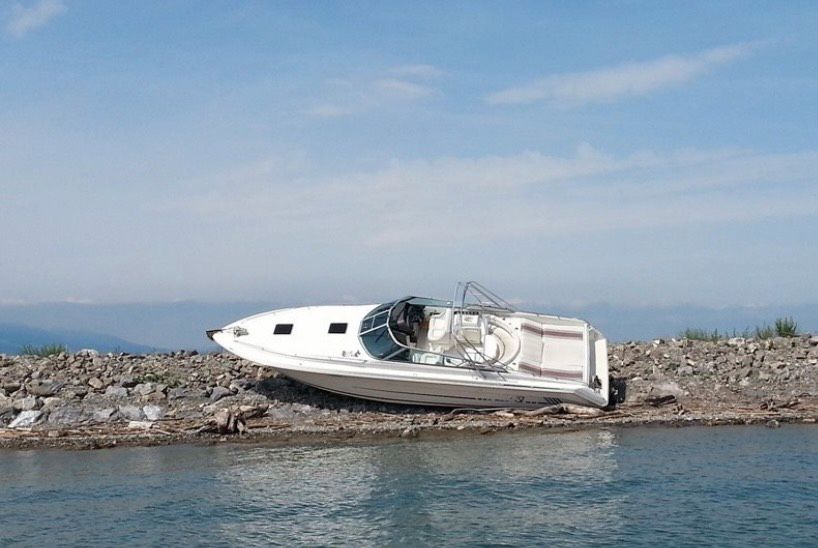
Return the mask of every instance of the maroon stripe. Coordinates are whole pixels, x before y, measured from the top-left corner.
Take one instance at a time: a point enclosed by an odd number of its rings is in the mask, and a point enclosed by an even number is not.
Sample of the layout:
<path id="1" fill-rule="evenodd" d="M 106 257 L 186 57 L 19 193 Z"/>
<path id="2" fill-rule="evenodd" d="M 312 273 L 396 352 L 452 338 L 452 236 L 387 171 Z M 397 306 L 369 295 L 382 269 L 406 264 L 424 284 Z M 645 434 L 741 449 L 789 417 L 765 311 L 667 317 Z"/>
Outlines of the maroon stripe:
<path id="1" fill-rule="evenodd" d="M 582 339 L 583 335 L 580 333 L 571 332 L 567 332 L 548 330 L 544 330 L 542 334 L 557 337 L 577 339 Z"/>
<path id="2" fill-rule="evenodd" d="M 542 335 L 543 334 L 543 330 L 539 327 L 526 324 L 522 324 L 522 330 L 524 331 L 528 331 L 534 333 L 538 335 Z"/>
<path id="3" fill-rule="evenodd" d="M 539 376 L 541 375 L 541 370 L 539 367 L 529 364 L 522 362 L 520 362 L 518 366 L 519 369 L 526 371 Z"/>
<path id="4" fill-rule="evenodd" d="M 539 328 L 539 327 L 526 324 L 522 324 L 522 330 L 530 332 L 541 336 L 546 335 L 557 337 L 576 339 L 582 339 L 583 335 L 580 333 L 560 331 L 550 330 Z"/>

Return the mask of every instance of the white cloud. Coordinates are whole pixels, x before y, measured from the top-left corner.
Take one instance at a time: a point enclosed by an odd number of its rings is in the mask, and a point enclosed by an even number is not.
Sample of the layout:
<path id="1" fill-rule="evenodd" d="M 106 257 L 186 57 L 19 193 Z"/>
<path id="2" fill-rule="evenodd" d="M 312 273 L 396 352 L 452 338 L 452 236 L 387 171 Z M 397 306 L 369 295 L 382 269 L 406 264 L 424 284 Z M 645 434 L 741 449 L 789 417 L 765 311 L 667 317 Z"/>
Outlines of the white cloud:
<path id="1" fill-rule="evenodd" d="M 392 79 L 383 79 L 375 81 L 373 85 L 375 89 L 391 97 L 397 97 L 406 99 L 411 101 L 424 98 L 435 94 L 435 90 L 427 86 L 404 80 Z"/>
<path id="2" fill-rule="evenodd" d="M 444 71 L 432 65 L 426 64 L 411 64 L 394 67 L 388 71 L 389 73 L 399 77 L 429 79 L 440 77 L 445 74 Z"/>
<path id="3" fill-rule="evenodd" d="M 6 31 L 12 36 L 16 38 L 21 38 L 30 32 L 45 25 L 52 19 L 66 11 L 67 8 L 61 0 L 41 0 L 29 7 L 25 7 L 21 4 L 17 4 L 12 7 L 12 16 L 6 26 Z"/>
<path id="4" fill-rule="evenodd" d="M 377 171 L 324 176 L 309 172 L 251 170 L 238 177 L 221 177 L 211 181 L 209 190 L 185 200 L 185 205 L 206 220 L 222 219 L 227 226 L 235 223 L 237 232 L 290 234 L 294 242 L 324 241 L 328 234 L 353 246 L 420 246 L 424 248 L 480 241 L 488 245 L 499 241 L 561 238 L 580 233 L 609 233 L 613 231 L 818 215 L 818 198 L 809 182 L 818 168 L 818 151 L 784 154 L 766 154 L 742 150 L 704 151 L 679 151 L 667 154 L 639 152 L 621 157 L 603 153 L 585 145 L 569 156 L 551 156 L 536 152 L 474 158 L 445 157 L 432 160 L 397 161 Z"/>
<path id="5" fill-rule="evenodd" d="M 369 111 L 386 106 L 410 103 L 441 95 L 440 90 L 424 83 L 419 83 L 413 80 L 431 78 L 443 73 L 431 65 L 406 65 L 385 71 L 391 77 L 380 77 L 356 82 L 345 79 L 332 79 L 325 82 L 331 89 L 328 98 L 306 109 L 305 113 L 311 117 L 328 119 L 348 116 Z"/>
<path id="6" fill-rule="evenodd" d="M 625 64 L 590 71 L 552 75 L 521 86 L 511 87 L 488 95 L 485 100 L 491 104 L 526 104 L 543 101 L 563 105 L 610 102 L 627 97 L 643 95 L 689 81 L 719 66 L 732 62 L 749 53 L 756 45 L 743 43 L 716 48 L 685 56 L 673 55 L 646 62 Z"/>

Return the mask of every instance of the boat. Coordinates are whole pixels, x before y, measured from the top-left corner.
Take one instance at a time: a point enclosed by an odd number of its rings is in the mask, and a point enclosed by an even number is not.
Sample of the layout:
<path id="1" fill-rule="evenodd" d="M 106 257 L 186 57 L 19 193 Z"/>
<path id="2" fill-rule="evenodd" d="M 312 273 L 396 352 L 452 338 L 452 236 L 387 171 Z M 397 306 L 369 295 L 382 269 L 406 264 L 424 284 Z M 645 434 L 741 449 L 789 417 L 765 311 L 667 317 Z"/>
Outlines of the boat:
<path id="1" fill-rule="evenodd" d="M 452 301 L 411 296 L 380 304 L 295 307 L 264 312 L 206 332 L 208 337 L 227 351 L 246 360 L 275 369 L 279 373 L 298 382 L 341 395 L 388 403 L 465 408 L 536 408 L 564 403 L 606 408 L 610 396 L 606 338 L 584 320 L 520 311 L 477 281 L 458 282 Z"/>

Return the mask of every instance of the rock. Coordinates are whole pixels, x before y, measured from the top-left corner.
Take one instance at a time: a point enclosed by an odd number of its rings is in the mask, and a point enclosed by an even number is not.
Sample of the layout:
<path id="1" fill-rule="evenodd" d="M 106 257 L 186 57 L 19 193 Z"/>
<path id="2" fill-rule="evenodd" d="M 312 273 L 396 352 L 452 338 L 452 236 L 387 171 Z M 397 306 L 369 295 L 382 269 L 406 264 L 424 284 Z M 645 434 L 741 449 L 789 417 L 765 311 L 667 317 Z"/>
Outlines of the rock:
<path id="1" fill-rule="evenodd" d="M 267 416 L 275 420 L 292 420 L 295 416 L 293 410 L 287 407 L 274 407 L 270 406 L 266 412 L 266 416 Z"/>
<path id="2" fill-rule="evenodd" d="M 63 403 L 63 399 L 58 397 L 47 397 L 42 399 L 42 409 L 49 409 L 54 408 L 59 406 Z"/>
<path id="3" fill-rule="evenodd" d="M 413 438 L 419 436 L 419 428 L 413 426 L 409 426 L 401 432 L 400 437 L 405 438 Z"/>
<path id="4" fill-rule="evenodd" d="M 143 396 L 153 393 L 155 389 L 155 385 L 149 382 L 147 383 L 140 383 L 135 386 L 132 391 L 137 394 Z"/>
<path id="5" fill-rule="evenodd" d="M 44 413 L 38 410 L 27 410 L 19 413 L 15 419 L 9 424 L 9 428 L 27 428 L 32 426 L 38 422 Z"/>
<path id="6" fill-rule="evenodd" d="M 121 416 L 127 420 L 138 421 L 143 419 L 144 417 L 142 410 L 140 407 L 132 405 L 120 405 L 118 409 Z"/>
<path id="7" fill-rule="evenodd" d="M 21 388 L 21 383 L 10 380 L 0 380 L 0 386 L 7 394 L 11 394 L 15 392 Z"/>
<path id="8" fill-rule="evenodd" d="M 145 418 L 149 421 L 155 421 L 159 420 L 163 418 L 165 414 L 165 410 L 161 407 L 156 405 L 147 405 L 142 408 Z"/>
<path id="9" fill-rule="evenodd" d="M 88 385 L 93 388 L 98 390 L 104 387 L 105 385 L 102 380 L 95 376 L 90 379 L 89 378 Z"/>
<path id="10" fill-rule="evenodd" d="M 116 398 L 124 398 L 128 396 L 128 391 L 126 387 L 120 386 L 110 386 L 106 389 L 105 394 L 106 396 Z"/>
<path id="11" fill-rule="evenodd" d="M 50 381 L 34 381 L 28 384 L 27 389 L 28 393 L 37 396 L 41 396 L 45 397 L 52 396 L 63 387 L 63 383 L 59 383 Z"/>
<path id="12" fill-rule="evenodd" d="M 167 394 L 168 400 L 173 400 L 182 399 L 187 397 L 191 397 L 187 388 L 181 387 L 177 387 L 168 390 Z"/>
<path id="13" fill-rule="evenodd" d="M 14 416 L 16 412 L 12 405 L 0 405 L 0 423 L 6 420 L 11 420 Z"/>
<path id="14" fill-rule="evenodd" d="M 135 387 L 138 383 L 132 377 L 128 376 L 122 376 L 119 383 L 122 387 L 128 388 L 132 388 Z"/>
<path id="15" fill-rule="evenodd" d="M 780 424 L 778 420 L 772 419 L 773 420 L 769 420 L 766 424 L 767 427 L 772 428 L 779 428 Z"/>
<path id="16" fill-rule="evenodd" d="M 676 372 L 680 375 L 689 375 L 693 374 L 694 370 L 690 365 L 685 365 L 683 366 L 678 368 Z"/>
<path id="17" fill-rule="evenodd" d="M 212 389 L 210 396 L 210 401 L 215 402 L 223 398 L 228 396 L 232 396 L 232 392 L 228 388 L 220 386 L 217 386 Z"/>
<path id="18" fill-rule="evenodd" d="M 76 354 L 77 356 L 88 357 L 98 357 L 100 354 L 97 350 L 93 349 L 86 349 L 88 348 L 79 350 Z"/>
<path id="19" fill-rule="evenodd" d="M 679 385 L 675 382 L 671 381 L 669 382 L 658 383 L 654 385 L 653 390 L 660 394 L 671 394 L 677 397 L 683 396 L 683 391 Z"/>
<path id="20" fill-rule="evenodd" d="M 83 414 L 83 410 L 81 406 L 71 405 L 66 405 L 54 409 L 48 414 L 47 422 L 53 424 L 78 424 L 82 422 L 84 418 Z"/>
<path id="21" fill-rule="evenodd" d="M 246 419 L 258 417 L 264 415 L 268 408 L 268 405 L 242 405 L 239 407 L 239 411 L 244 418 Z"/>
<path id="22" fill-rule="evenodd" d="M 215 426 L 219 433 L 224 433 L 227 431 L 232 415 L 228 409 L 219 409 L 214 416 Z"/>
<path id="23" fill-rule="evenodd" d="M 16 410 L 21 411 L 29 411 L 41 408 L 41 403 L 36 397 L 32 396 L 27 396 L 29 397 L 22 398 L 13 402 L 13 406 Z"/>
<path id="24" fill-rule="evenodd" d="M 103 408 L 101 409 L 97 409 L 94 411 L 92 416 L 94 421 L 101 422 L 106 422 L 110 420 L 115 414 L 117 410 L 114 408 Z"/>
<path id="25" fill-rule="evenodd" d="M 67 399 L 80 399 L 84 398 L 88 394 L 88 390 L 81 386 L 73 385 L 72 386 L 68 386 L 62 389 L 60 393 L 63 396 Z"/>

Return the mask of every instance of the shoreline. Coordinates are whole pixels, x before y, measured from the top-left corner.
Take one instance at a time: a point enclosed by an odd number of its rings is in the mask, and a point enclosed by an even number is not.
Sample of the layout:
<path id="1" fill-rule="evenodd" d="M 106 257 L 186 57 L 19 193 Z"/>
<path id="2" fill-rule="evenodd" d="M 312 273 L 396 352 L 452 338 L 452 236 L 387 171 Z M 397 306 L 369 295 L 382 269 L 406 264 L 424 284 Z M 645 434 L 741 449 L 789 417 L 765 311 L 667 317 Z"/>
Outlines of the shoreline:
<path id="1" fill-rule="evenodd" d="M 249 423 L 247 433 L 228 435 L 192 432 L 184 428 L 169 428 L 161 423 L 152 429 L 141 431 L 130 430 L 126 425 L 98 428 L 88 427 L 60 431 L 59 436 L 36 430 L 15 431 L 10 437 L 7 429 L 0 429 L 0 449 L 21 451 L 49 449 L 80 450 L 112 449 L 119 447 L 150 447 L 174 445 L 197 445 L 242 444 L 258 446 L 311 446 L 387 442 L 410 438 L 426 440 L 435 439 L 453 439 L 464 436 L 494 435 L 506 432 L 536 432 L 552 434 L 568 432 L 615 428 L 670 428 L 736 426 L 764 426 L 772 428 L 793 424 L 818 425 L 818 407 L 807 411 L 787 414 L 746 411 L 719 414 L 659 415 L 641 415 L 632 413 L 625 417 L 614 412 L 595 418 L 577 418 L 567 415 L 563 419 L 534 421 L 517 414 L 514 419 L 481 416 L 479 420 L 451 420 L 448 425 L 430 424 L 415 424 L 408 426 L 399 423 L 373 428 L 336 428 L 294 429 L 258 421 Z"/>
<path id="2" fill-rule="evenodd" d="M 806 336 L 761 340 L 736 338 L 717 342 L 682 340 L 633 342 L 611 345 L 609 352 L 613 403 L 606 411 L 563 404 L 534 411 L 518 410 L 481 411 L 422 408 L 365 401 L 326 393 L 278 376 L 275 372 L 226 354 L 199 354 L 195 352 L 139 355 L 113 354 L 102 356 L 92 351 L 47 357 L 0 355 L 0 449 L 84 449 L 181 444 L 249 443 L 283 445 L 305 445 L 366 442 L 404 438 L 427 438 L 527 430 L 549 432 L 616 427 L 761 424 L 818 423 L 818 336 Z"/>

